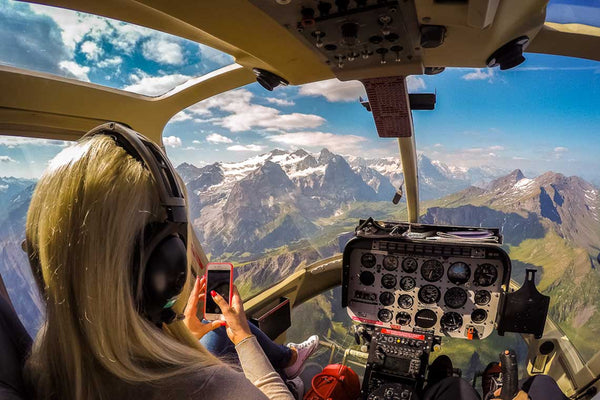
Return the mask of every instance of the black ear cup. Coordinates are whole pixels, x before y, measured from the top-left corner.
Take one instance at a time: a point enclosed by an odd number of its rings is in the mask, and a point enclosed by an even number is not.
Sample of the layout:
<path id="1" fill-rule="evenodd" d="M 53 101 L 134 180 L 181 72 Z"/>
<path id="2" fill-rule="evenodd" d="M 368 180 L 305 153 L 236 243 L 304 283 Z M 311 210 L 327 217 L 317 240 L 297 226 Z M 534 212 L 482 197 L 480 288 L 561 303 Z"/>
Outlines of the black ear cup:
<path id="1" fill-rule="evenodd" d="M 162 322 L 167 323 L 172 322 L 176 315 L 170 308 L 175 302 L 182 291 L 186 281 L 187 275 L 187 265 L 186 246 L 183 240 L 177 235 L 169 235 L 155 246 L 146 264 L 143 280 L 143 310 L 153 323 L 158 323 Z"/>

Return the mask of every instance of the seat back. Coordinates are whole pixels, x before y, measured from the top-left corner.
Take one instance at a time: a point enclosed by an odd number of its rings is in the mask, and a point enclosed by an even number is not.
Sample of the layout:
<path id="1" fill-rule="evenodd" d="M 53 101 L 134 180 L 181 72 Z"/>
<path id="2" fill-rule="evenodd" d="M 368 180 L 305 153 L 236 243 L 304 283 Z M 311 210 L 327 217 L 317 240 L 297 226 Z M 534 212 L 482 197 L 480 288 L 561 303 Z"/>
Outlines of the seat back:
<path id="1" fill-rule="evenodd" d="M 15 400 L 24 400 L 28 398 L 26 387 L 23 380 L 23 369 L 26 359 L 31 351 L 32 340 L 19 319 L 9 301 L 0 294 L 0 349 L 2 349 L 2 355 L 0 358 L 0 399 Z"/>

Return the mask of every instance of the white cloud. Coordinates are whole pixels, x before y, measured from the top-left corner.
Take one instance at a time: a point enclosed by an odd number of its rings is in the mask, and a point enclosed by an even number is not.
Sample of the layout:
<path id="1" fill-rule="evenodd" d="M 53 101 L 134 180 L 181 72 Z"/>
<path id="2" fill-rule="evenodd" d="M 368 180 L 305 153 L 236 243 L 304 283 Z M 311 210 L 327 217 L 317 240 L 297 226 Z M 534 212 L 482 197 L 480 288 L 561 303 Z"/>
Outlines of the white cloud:
<path id="1" fill-rule="evenodd" d="M 9 148 L 14 148 L 20 146 L 30 145 L 37 146 L 54 146 L 65 147 L 71 144 L 72 142 L 57 140 L 42 139 L 34 138 L 22 137 L 0 136 L 0 146 L 5 146 Z"/>
<path id="2" fill-rule="evenodd" d="M 222 52 L 205 45 L 199 43 L 198 48 L 202 59 L 203 65 L 206 60 L 219 65 L 228 65 L 234 62 L 233 57 L 228 54 Z"/>
<path id="3" fill-rule="evenodd" d="M 171 118 L 169 122 L 180 122 L 192 119 L 192 116 L 188 113 L 184 111 L 180 111 Z"/>
<path id="4" fill-rule="evenodd" d="M 300 147 L 305 148 L 317 148 L 319 149 L 324 147 L 339 152 L 352 152 L 361 149 L 368 140 L 364 137 L 353 135 L 337 135 L 332 133 L 315 131 L 317 132 L 300 132 L 286 133 L 278 135 L 274 135 L 267 137 L 272 141 L 281 144 L 287 145 L 296 148 Z"/>
<path id="5" fill-rule="evenodd" d="M 358 101 L 359 97 L 367 98 L 363 84 L 359 81 L 340 81 L 335 78 L 307 84 L 300 86 L 299 94 L 306 96 L 322 96 L 331 102 L 349 102 Z M 427 88 L 423 78 L 415 76 L 408 76 L 406 79 L 407 90 L 411 92 Z"/>
<path id="6" fill-rule="evenodd" d="M 95 42 L 91 41 L 86 41 L 81 44 L 80 51 L 84 54 L 85 54 L 87 60 L 94 61 L 98 60 L 98 59 L 103 53 L 104 52 L 102 48 L 98 46 Z"/>
<path id="7" fill-rule="evenodd" d="M 558 146 L 560 147 L 555 147 L 554 150 L 555 153 L 561 153 L 568 152 L 568 148 L 566 147 Z"/>
<path id="8" fill-rule="evenodd" d="M 138 74 L 132 74 L 131 79 L 133 83 L 127 86 L 123 87 L 123 90 L 150 96 L 156 96 L 164 94 L 180 84 L 184 83 L 192 77 L 180 74 L 165 75 L 152 77 L 142 72 L 138 72 Z"/>
<path id="9" fill-rule="evenodd" d="M 235 145 L 227 147 L 227 150 L 234 151 L 244 151 L 257 152 L 262 150 L 264 146 L 254 145 L 256 144 L 251 144 L 249 145 Z"/>
<path id="10" fill-rule="evenodd" d="M 213 134 L 208 135 L 206 139 L 207 142 L 215 144 L 224 143 L 231 143 L 234 141 L 229 138 L 215 133 L 211 133 Z"/>
<path id="11" fill-rule="evenodd" d="M 366 93 L 364 87 L 360 81 L 339 81 L 337 78 L 300 85 L 299 94 L 305 96 L 322 96 L 331 102 L 345 102 L 358 101 L 359 96 L 366 97 Z"/>
<path id="12" fill-rule="evenodd" d="M 462 76 L 461 78 L 465 80 L 488 80 L 491 82 L 494 76 L 494 70 L 492 69 L 475 69 L 475 71 L 471 72 L 468 73 Z"/>
<path id="13" fill-rule="evenodd" d="M 439 148 L 444 147 L 444 145 L 440 143 L 437 143 L 432 146 L 435 148 Z"/>
<path id="14" fill-rule="evenodd" d="M 505 149 L 504 146 L 496 145 L 489 147 L 489 150 L 494 151 L 501 151 Z"/>
<path id="15" fill-rule="evenodd" d="M 123 60 L 120 56 L 117 56 L 110 58 L 100 61 L 95 65 L 99 68 L 113 67 L 118 66 L 122 64 Z"/>
<path id="16" fill-rule="evenodd" d="M 193 140 L 192 143 L 195 144 L 202 144 L 202 142 L 198 140 Z"/>
<path id="17" fill-rule="evenodd" d="M 297 113 L 283 114 L 278 109 L 251 103 L 254 94 L 244 88 L 227 92 L 214 96 L 188 108 L 187 111 L 205 117 L 212 116 L 212 110 L 218 110 L 229 114 L 225 116 L 198 120 L 198 122 L 209 122 L 226 128 L 233 132 L 246 131 L 255 128 L 286 130 L 316 128 L 324 123 L 325 119 L 317 115 Z"/>
<path id="18" fill-rule="evenodd" d="M 169 136 L 163 138 L 163 144 L 167 147 L 178 148 L 182 146 L 182 142 L 180 138 L 175 136 Z"/>
<path id="19" fill-rule="evenodd" d="M 12 162 L 16 163 L 17 161 L 9 156 L 1 155 L 0 156 L 0 162 L 5 163 Z"/>
<path id="20" fill-rule="evenodd" d="M 289 100 L 285 99 L 273 98 L 274 97 L 270 97 L 266 98 L 267 102 L 278 105 L 283 106 L 291 106 L 295 105 L 294 101 Z"/>
<path id="21" fill-rule="evenodd" d="M 90 68 L 86 66 L 82 66 L 73 61 L 65 61 L 60 61 L 59 66 L 62 70 L 76 78 L 76 79 L 88 82 L 90 81 L 88 75 Z"/>
<path id="22" fill-rule="evenodd" d="M 145 58 L 160 63 L 174 65 L 181 65 L 184 61 L 183 51 L 180 45 L 176 43 L 162 39 L 153 38 L 143 43 L 142 48 L 142 53 Z"/>

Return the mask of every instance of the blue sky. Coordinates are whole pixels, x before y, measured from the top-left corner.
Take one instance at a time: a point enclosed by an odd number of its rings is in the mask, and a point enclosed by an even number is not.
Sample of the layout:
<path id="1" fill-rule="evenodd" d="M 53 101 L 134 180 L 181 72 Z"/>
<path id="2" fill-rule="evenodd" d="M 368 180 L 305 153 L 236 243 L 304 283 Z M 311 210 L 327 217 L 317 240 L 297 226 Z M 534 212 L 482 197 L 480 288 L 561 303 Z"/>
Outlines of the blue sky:
<path id="1" fill-rule="evenodd" d="M 529 176 L 549 170 L 581 176 L 600 185 L 600 112 L 600 63 L 563 57 L 528 54 L 526 62 L 514 70 L 504 71 L 485 69 L 450 69 L 437 76 L 409 77 L 410 91 L 437 92 L 436 111 L 419 111 L 413 113 L 418 151 L 450 165 L 467 167 L 486 165 L 505 169 L 522 168 Z M 217 161 L 239 161 L 275 148 L 292 149 L 301 147 L 314 152 L 326 147 L 337 153 L 366 157 L 397 156 L 395 140 L 378 138 L 371 115 L 356 100 L 364 91 L 359 83 L 332 80 L 295 87 L 280 88 L 271 93 L 254 84 L 209 99 L 178 114 L 167 126 L 164 133 L 167 149 L 175 164 L 185 161 L 200 165 Z M 43 71 L 149 95 L 158 95 L 189 79 L 231 63 L 231 57 L 202 45 L 168 35 L 120 22 L 63 10 L 5 0 L 0 0 L 0 63 Z M 65 143 L 0 137 L 0 175 L 38 176 L 50 158 L 64 147 Z"/>

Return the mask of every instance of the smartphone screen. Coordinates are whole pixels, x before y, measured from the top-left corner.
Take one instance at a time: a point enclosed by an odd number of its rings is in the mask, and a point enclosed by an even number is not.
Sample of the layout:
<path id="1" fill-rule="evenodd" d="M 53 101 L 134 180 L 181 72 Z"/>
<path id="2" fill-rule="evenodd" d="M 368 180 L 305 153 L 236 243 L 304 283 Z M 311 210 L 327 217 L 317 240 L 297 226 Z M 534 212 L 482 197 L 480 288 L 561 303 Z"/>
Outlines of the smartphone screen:
<path id="1" fill-rule="evenodd" d="M 231 274 L 230 270 L 209 270 L 207 272 L 207 287 L 206 291 L 207 295 L 205 299 L 206 303 L 205 310 L 206 314 L 221 314 L 222 312 L 219 306 L 214 301 L 210 293 L 213 290 L 220 294 L 226 301 L 229 301 L 230 279 Z"/>

